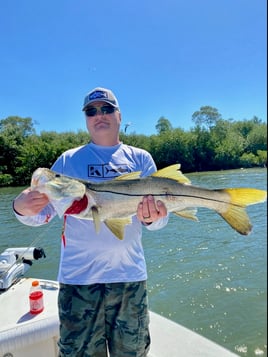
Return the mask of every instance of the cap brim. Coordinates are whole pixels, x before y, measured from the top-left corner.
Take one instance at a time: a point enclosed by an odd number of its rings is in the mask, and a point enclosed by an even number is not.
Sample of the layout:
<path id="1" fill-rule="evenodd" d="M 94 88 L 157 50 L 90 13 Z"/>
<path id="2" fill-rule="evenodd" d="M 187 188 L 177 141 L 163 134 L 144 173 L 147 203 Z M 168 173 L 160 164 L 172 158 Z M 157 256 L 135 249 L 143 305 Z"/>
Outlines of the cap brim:
<path id="1" fill-rule="evenodd" d="M 90 105 L 96 102 L 105 102 L 110 105 L 116 108 L 118 108 L 117 105 L 108 100 L 101 99 L 97 98 L 96 100 L 92 100 L 86 104 L 87 105 L 83 107 L 82 111 L 83 111 Z"/>

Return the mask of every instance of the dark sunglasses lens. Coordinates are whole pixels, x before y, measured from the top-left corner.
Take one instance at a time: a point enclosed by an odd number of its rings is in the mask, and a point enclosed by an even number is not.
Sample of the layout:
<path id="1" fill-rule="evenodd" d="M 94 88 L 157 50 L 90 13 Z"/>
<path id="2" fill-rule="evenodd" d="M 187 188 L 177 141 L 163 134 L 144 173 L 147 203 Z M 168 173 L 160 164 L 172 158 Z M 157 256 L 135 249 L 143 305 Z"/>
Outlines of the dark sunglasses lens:
<path id="1" fill-rule="evenodd" d="M 109 114 L 113 113 L 116 109 L 115 107 L 108 105 L 104 105 L 106 106 L 102 106 L 100 109 L 103 115 L 104 114 Z M 94 107 L 90 107 L 92 108 L 89 108 L 85 110 L 85 114 L 90 117 L 92 117 L 96 115 L 98 111 L 98 109 Z"/>
<path id="2" fill-rule="evenodd" d="M 116 109 L 112 106 L 104 106 L 100 108 L 102 109 L 101 110 L 103 114 L 110 114 L 114 112 L 115 110 Z"/>
<path id="3" fill-rule="evenodd" d="M 95 108 L 90 108 L 85 110 L 85 114 L 88 116 L 95 116 L 97 112 L 97 109 Z"/>

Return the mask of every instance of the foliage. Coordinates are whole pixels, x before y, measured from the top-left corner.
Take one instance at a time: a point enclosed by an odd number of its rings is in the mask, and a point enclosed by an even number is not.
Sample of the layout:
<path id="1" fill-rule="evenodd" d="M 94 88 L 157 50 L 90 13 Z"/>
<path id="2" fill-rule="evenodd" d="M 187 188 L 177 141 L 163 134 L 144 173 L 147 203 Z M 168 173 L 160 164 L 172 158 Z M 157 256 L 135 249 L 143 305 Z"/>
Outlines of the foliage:
<path id="1" fill-rule="evenodd" d="M 203 106 L 191 116 L 196 126 L 187 132 L 179 128 L 173 128 L 167 118 L 160 117 L 156 125 L 157 135 L 146 136 L 133 133 L 120 132 L 120 140 L 127 144 L 145 149 L 150 152 L 155 161 L 158 169 L 176 163 L 180 163 L 183 172 L 205 171 L 237 168 L 244 167 L 267 167 L 267 124 L 255 117 L 249 120 L 238 121 L 223 119 L 217 109 L 209 106 Z M 87 131 L 57 133 L 44 131 L 37 135 L 31 118 L 21 118 L 17 116 L 13 116 L 0 120 L 0 186 L 19 185 L 28 185 L 34 170 L 38 167 L 51 167 L 60 154 L 68 149 L 86 144 L 90 139 Z"/>
<path id="2" fill-rule="evenodd" d="M 10 186 L 13 182 L 13 179 L 11 175 L 7 174 L 0 174 L 0 187 Z"/>
<path id="3" fill-rule="evenodd" d="M 197 127 L 204 128 L 211 128 L 217 124 L 217 121 L 221 119 L 221 115 L 219 113 L 217 109 L 210 106 L 202 106 L 199 111 L 194 112 L 192 116 L 192 120 L 195 124 Z"/>
<path id="4" fill-rule="evenodd" d="M 158 133 L 159 134 L 169 131 L 173 130 L 172 129 L 172 126 L 169 120 L 163 117 L 163 116 L 161 117 L 160 117 L 155 127 Z"/>

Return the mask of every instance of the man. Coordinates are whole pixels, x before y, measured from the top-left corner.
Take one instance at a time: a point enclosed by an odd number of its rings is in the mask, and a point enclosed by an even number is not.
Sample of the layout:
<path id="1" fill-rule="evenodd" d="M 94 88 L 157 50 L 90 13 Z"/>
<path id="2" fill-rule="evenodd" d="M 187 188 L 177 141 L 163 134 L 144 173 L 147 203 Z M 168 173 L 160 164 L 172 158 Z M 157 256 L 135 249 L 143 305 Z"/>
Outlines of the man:
<path id="1" fill-rule="evenodd" d="M 137 214 L 132 217 L 132 223 L 126 226 L 123 240 L 118 240 L 102 222 L 100 233 L 96 234 L 93 221 L 80 219 L 70 215 L 65 215 L 64 238 L 61 249 L 61 256 L 58 277 L 60 284 L 58 301 L 60 324 L 59 356 L 70 356 L 107 357 L 107 348 L 111 357 L 126 357 L 130 356 L 143 357 L 147 355 L 150 343 L 148 309 L 146 282 L 147 277 L 146 266 L 142 245 L 142 225 L 152 231 L 166 226 L 168 219 L 166 207 L 161 201 L 155 202 L 153 196 L 148 195 L 142 199 L 137 208 Z M 99 87 L 92 90 L 84 99 L 83 111 L 85 112 L 86 123 L 91 139 L 91 143 L 67 151 L 58 158 L 52 167 L 54 171 L 76 178 L 98 182 L 112 179 L 122 174 L 134 171 L 141 171 L 141 176 L 147 176 L 156 171 L 156 166 L 150 154 L 144 150 L 123 144 L 119 139 L 121 116 L 118 101 L 111 90 Z M 45 195 L 27 188 L 14 201 L 14 211 L 17 217 L 22 223 L 35 226 L 47 223 L 57 214 Z"/>

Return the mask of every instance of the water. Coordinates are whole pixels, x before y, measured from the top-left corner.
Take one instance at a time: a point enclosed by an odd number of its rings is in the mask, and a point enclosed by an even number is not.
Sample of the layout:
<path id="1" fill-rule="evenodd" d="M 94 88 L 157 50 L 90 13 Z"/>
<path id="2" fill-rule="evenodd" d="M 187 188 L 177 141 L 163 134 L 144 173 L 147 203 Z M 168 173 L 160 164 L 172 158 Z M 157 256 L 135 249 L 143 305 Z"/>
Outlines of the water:
<path id="1" fill-rule="evenodd" d="M 246 208 L 254 228 L 250 236 L 241 236 L 229 227 L 226 222 L 213 211 L 202 209 L 198 210 L 199 223 L 193 222 L 171 215 L 169 223 L 165 228 L 156 232 L 150 232 L 144 229 L 144 246 L 149 276 L 148 282 L 150 309 L 181 324 L 214 341 L 243 357 L 267 356 L 266 318 L 267 314 L 267 247 L 266 243 L 267 227 L 267 207 L 265 203 Z M 62 222 L 58 219 L 44 227 L 27 227 L 18 222 L 13 215 L 11 209 L 12 200 L 23 188 L 1 188 L 0 193 L 0 252 L 9 247 L 34 245 L 44 247 L 47 258 L 36 262 L 26 275 L 33 277 L 41 277 L 45 279 L 56 279 L 57 273 Z M 216 172 L 198 173 L 187 175 L 195 185 L 211 188 L 230 187 L 253 187 L 267 190 L 267 169 L 246 169 Z"/>

